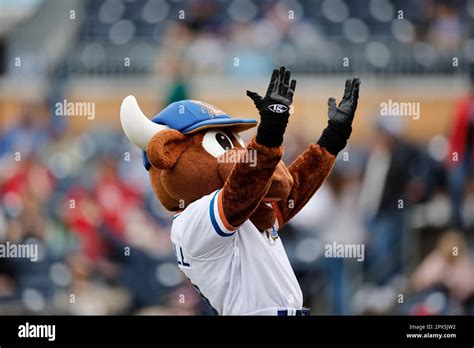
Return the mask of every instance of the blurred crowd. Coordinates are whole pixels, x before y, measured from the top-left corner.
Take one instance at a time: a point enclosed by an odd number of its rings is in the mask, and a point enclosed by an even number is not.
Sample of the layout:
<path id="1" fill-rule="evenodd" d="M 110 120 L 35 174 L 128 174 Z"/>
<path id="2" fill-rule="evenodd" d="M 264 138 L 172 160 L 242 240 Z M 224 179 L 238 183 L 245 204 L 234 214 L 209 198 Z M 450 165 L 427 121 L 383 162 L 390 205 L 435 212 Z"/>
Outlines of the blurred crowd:
<path id="1" fill-rule="evenodd" d="M 65 74 L 145 74 L 167 66 L 178 70 L 183 63 L 187 66 L 182 73 L 199 73 L 206 72 L 255 76 L 268 72 L 276 65 L 292 65 L 292 71 L 325 74 L 346 71 L 385 73 L 452 73 L 452 57 L 458 57 L 457 70 L 465 71 L 459 60 L 474 61 L 472 36 L 474 32 L 474 3 L 469 0 L 419 0 L 415 1 L 393 0 L 269 0 L 265 1 L 243 0 L 205 0 L 183 1 L 153 0 L 133 1 L 111 0 L 83 1 L 85 14 L 79 25 L 77 38 L 59 68 Z M 133 64 L 124 65 L 123 57 L 129 57 Z M 343 66 L 343 57 L 350 57 L 350 62 Z"/>
<path id="2" fill-rule="evenodd" d="M 252 75 L 271 70 L 272 66 L 284 64 L 292 66 L 293 72 L 332 73 L 341 71 L 342 57 L 350 57 L 350 63 L 345 67 L 345 71 L 411 73 L 424 71 L 437 72 L 447 72 L 445 60 L 453 57 L 466 57 L 468 61 L 474 62 L 472 43 L 474 8 L 473 2 L 432 0 L 423 1 L 371 0 L 348 1 L 338 0 L 283 1 L 255 2 L 249 0 L 222 2 L 204 0 L 188 3 L 186 20 L 160 24 L 162 35 L 158 38 L 164 57 L 177 56 L 194 72 L 216 71 L 229 74 Z M 157 66 L 164 66 L 163 61 L 159 60 Z"/>
<path id="3" fill-rule="evenodd" d="M 18 114 L 0 130 L 0 244 L 8 242 L 39 245 L 40 254 L 37 262 L 22 258 L 0 258 L 0 314 L 39 313 L 52 314 L 212 314 L 209 308 L 179 271 L 168 239 L 172 216 L 162 208 L 150 188 L 140 153 L 116 130 L 96 127 L 71 138 L 66 118 L 55 117 L 46 100 L 41 102 L 24 102 Z M 456 104 L 447 135 L 436 135 L 427 143 L 410 143 L 406 139 L 402 117 L 378 117 L 372 133 L 359 147 L 351 145 L 339 155 L 333 172 L 304 209 L 280 233 L 305 297 L 305 304 L 315 314 L 474 314 L 474 194 L 473 185 L 474 157 L 474 88 Z M 158 0 L 140 1 L 102 0 L 87 1 L 77 37 L 55 67 L 45 64 L 51 83 L 50 100 L 62 100 L 68 82 L 75 74 L 100 76 L 122 72 L 172 77 L 167 94 L 159 97 L 164 104 L 193 97 L 188 77 L 201 72 L 247 75 L 264 74 L 276 65 L 285 64 L 298 73 L 368 72 L 389 73 L 453 72 L 445 57 L 461 56 L 474 63 L 472 32 L 474 1 L 325 0 L 259 1 L 222 1 L 200 0 L 187 2 Z M 333 243 L 365 245 L 364 262 L 349 258 L 329 258 L 324 255 L 325 245 Z M 285 161 L 288 165 L 312 141 L 290 129 L 285 137 Z M 346 70 L 336 58 L 347 55 L 354 60 Z M 24 70 L 11 66 L 7 73 L 28 71 L 27 63 Z M 397 20 L 399 8 L 404 10 L 402 22 Z M 186 10 L 182 22 L 178 16 L 183 6 Z M 123 57 L 130 57 L 132 65 L 124 65 Z M 288 16 L 293 14 L 295 22 L 289 25 Z"/>
<path id="4" fill-rule="evenodd" d="M 15 122 L 0 131 L 0 242 L 36 244 L 41 248 L 38 262 L 20 258 L 0 258 L 0 313 L 128 314 L 133 313 L 180 314 L 210 314 L 208 308 L 177 268 L 169 239 L 171 215 L 162 208 L 151 191 L 146 172 L 141 165 L 141 153 L 129 145 L 121 134 L 99 129 L 71 138 L 50 123 L 58 120 L 50 116 L 44 105 L 25 103 Z M 404 127 L 399 118 L 377 117 L 372 138 L 360 147 L 350 147 L 340 155 L 330 176 L 308 204 L 280 234 L 305 295 L 305 303 L 317 314 L 401 313 L 406 314 L 473 314 L 474 283 L 473 236 L 474 222 L 472 184 L 474 137 L 474 92 L 459 101 L 453 120 L 451 139 L 435 138 L 427 145 L 407 143 L 404 137 Z M 326 258 L 323 246 L 333 243 L 365 245 L 364 262 L 348 258 Z M 287 164 L 292 162 L 311 140 L 290 132 L 285 139 Z"/>

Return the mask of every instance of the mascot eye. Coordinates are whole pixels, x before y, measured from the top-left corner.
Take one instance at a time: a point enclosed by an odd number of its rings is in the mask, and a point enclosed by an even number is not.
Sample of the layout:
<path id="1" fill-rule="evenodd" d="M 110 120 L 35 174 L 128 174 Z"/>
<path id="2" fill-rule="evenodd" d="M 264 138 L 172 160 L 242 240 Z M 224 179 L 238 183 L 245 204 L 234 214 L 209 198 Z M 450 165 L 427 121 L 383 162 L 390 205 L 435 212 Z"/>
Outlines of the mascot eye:
<path id="1" fill-rule="evenodd" d="M 246 146 L 241 136 L 240 135 L 240 134 L 234 132 L 232 133 L 235 138 L 239 143 L 241 146 L 245 148 Z"/>
<path id="2" fill-rule="evenodd" d="M 227 135 L 223 133 L 217 133 L 215 136 L 215 137 L 217 141 L 221 146 L 223 148 L 227 151 L 228 150 L 234 147 L 231 141 Z"/>
<path id="3" fill-rule="evenodd" d="M 203 138 L 202 144 L 205 150 L 214 157 L 216 158 L 220 156 L 226 152 L 234 147 L 231 140 L 225 133 L 217 131 L 208 131 Z"/>

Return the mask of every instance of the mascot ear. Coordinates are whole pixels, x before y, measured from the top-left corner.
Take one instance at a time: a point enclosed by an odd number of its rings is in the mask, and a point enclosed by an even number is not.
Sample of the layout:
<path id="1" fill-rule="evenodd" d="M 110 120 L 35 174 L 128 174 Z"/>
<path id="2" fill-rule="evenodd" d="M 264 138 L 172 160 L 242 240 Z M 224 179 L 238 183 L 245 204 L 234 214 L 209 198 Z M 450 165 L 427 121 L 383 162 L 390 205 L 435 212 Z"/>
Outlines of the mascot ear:
<path id="1" fill-rule="evenodd" d="M 186 144 L 185 142 L 186 136 L 177 130 L 170 129 L 161 131 L 153 136 L 147 144 L 147 157 L 151 164 L 156 168 L 164 170 L 173 168 L 179 158 L 186 148 Z"/>

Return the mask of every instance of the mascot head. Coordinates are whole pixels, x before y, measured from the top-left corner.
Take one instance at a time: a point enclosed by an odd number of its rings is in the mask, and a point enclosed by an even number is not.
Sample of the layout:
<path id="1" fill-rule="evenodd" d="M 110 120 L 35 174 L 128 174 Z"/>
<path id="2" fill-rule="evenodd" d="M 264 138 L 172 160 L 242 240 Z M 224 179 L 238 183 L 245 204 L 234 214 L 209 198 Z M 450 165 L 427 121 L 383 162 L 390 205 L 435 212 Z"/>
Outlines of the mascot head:
<path id="1" fill-rule="evenodd" d="M 217 108 L 204 102 L 192 100 L 184 100 L 170 104 L 151 120 L 142 113 L 134 96 L 128 96 L 123 101 L 120 112 L 121 124 L 128 139 L 143 150 L 143 160 L 145 168 L 149 173 L 151 184 L 157 197 L 165 208 L 171 211 L 178 212 L 194 201 L 223 187 L 235 164 L 245 152 L 245 145 L 239 133 L 256 126 L 257 121 L 252 119 L 239 119 L 233 118 Z M 262 203 L 249 219 L 260 229 L 270 228 L 276 219 L 274 211 L 270 206 L 271 202 L 287 199 L 294 180 L 281 160 L 274 173 L 267 195 Z"/>

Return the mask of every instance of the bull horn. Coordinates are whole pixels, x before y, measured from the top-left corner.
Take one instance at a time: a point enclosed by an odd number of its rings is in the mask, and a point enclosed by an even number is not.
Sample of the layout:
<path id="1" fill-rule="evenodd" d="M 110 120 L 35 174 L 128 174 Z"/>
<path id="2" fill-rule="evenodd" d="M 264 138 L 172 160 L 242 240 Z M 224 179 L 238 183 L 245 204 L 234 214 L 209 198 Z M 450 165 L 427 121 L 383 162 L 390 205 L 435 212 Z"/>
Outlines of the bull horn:
<path id="1" fill-rule="evenodd" d="M 139 106 L 135 97 L 130 95 L 123 100 L 120 111 L 120 118 L 122 127 L 127 137 L 131 142 L 145 151 L 148 143 L 153 136 L 162 130 L 169 129 L 169 127 L 154 123 L 144 115 Z"/>

